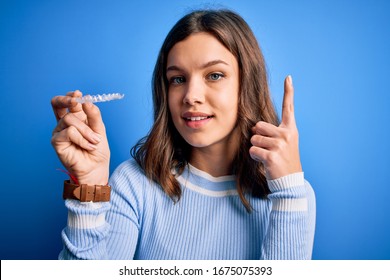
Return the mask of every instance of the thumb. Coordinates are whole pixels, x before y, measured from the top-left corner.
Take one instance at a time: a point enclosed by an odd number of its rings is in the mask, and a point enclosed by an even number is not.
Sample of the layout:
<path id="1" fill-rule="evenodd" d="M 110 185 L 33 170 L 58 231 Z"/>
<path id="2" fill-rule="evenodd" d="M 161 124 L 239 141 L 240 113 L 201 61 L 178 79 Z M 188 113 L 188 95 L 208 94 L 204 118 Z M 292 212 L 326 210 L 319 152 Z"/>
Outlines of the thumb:
<path id="1" fill-rule="evenodd" d="M 290 75 L 288 76 L 287 76 L 284 82 L 284 95 L 282 109 L 282 124 L 286 126 L 289 126 L 295 124 L 294 103 L 294 90 L 292 81 L 292 77 Z"/>
<path id="2" fill-rule="evenodd" d="M 82 104 L 83 111 L 84 111 L 87 117 L 87 121 L 90 128 L 95 132 L 101 135 L 105 135 L 105 128 L 99 108 L 95 105 L 91 103 L 87 102 L 87 103 Z"/>

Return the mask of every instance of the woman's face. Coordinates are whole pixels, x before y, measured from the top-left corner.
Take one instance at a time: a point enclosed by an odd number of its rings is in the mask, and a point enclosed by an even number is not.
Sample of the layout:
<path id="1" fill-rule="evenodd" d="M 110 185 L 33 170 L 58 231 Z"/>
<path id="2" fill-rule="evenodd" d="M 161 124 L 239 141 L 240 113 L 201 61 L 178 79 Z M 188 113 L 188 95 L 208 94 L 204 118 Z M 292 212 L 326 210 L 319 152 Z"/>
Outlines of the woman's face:
<path id="1" fill-rule="evenodd" d="M 239 86 L 239 72 L 237 60 L 215 37 L 207 33 L 196 33 L 175 44 L 168 54 L 166 74 L 169 84 L 168 99 L 170 111 L 174 125 L 183 138 L 194 148 L 206 148 L 228 143 L 237 132 L 235 128 L 237 121 Z"/>

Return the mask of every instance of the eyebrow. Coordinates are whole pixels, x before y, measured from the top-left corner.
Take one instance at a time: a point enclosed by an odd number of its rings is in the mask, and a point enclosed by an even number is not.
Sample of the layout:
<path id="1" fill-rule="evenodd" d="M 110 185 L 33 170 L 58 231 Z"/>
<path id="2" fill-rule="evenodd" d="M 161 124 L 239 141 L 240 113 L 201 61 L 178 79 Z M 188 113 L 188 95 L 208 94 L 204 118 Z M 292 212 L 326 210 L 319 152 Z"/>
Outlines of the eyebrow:
<path id="1" fill-rule="evenodd" d="M 206 63 L 200 66 L 202 67 L 199 68 L 204 69 L 217 64 L 222 64 L 229 65 L 229 64 L 222 60 L 218 59 L 217 60 L 213 60 Z M 166 72 L 177 70 L 177 71 L 181 71 L 182 69 L 179 67 L 175 65 L 173 65 L 168 67 L 167 66 Z"/>

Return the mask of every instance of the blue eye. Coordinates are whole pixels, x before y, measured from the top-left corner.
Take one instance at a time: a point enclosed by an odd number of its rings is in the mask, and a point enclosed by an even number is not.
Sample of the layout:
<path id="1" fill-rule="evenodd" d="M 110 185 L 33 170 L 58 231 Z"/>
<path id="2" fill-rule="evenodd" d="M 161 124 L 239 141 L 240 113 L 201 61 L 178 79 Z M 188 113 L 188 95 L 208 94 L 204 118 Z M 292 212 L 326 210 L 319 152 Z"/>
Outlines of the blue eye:
<path id="1" fill-rule="evenodd" d="M 181 84 L 185 82 L 185 78 L 181 76 L 174 76 L 176 77 L 172 77 L 169 81 L 170 81 L 170 84 Z"/>
<path id="2" fill-rule="evenodd" d="M 224 77 L 225 76 L 221 73 L 212 73 L 209 75 L 209 79 L 213 81 L 216 81 Z"/>

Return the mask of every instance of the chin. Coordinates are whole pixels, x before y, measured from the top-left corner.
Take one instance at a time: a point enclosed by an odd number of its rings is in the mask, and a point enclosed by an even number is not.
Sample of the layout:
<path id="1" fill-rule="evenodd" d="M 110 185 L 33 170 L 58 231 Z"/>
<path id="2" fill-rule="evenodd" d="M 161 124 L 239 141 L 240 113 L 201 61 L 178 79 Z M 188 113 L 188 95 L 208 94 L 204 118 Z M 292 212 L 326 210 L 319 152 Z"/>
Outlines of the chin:
<path id="1" fill-rule="evenodd" d="M 186 141 L 191 147 L 198 148 L 203 148 L 211 145 L 211 143 L 204 141 L 190 141 L 186 140 Z"/>
<path id="2" fill-rule="evenodd" d="M 201 137 L 183 137 L 186 142 L 191 146 L 195 148 L 203 148 L 211 145 L 212 143 L 209 138 L 210 137 L 206 137 L 209 139 L 201 139 Z M 204 138 L 203 136 L 202 138 Z"/>

